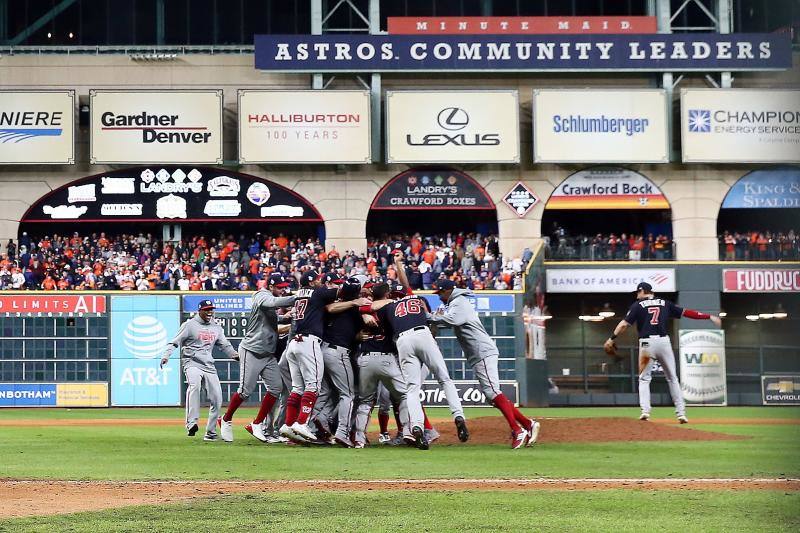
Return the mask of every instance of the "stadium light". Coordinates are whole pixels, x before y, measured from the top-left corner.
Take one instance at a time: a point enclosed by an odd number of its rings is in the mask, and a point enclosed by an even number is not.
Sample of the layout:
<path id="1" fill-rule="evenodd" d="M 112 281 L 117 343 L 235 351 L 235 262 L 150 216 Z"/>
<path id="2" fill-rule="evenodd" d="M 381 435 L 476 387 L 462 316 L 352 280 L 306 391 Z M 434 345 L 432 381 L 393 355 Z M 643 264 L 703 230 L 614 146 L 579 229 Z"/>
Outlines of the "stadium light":
<path id="1" fill-rule="evenodd" d="M 726 318 L 727 316 L 727 312 L 722 311 L 717 315 L 721 318 Z"/>
<path id="2" fill-rule="evenodd" d="M 759 313 L 758 317 L 762 319 L 770 319 L 774 318 L 774 314 L 770 313 Z"/>
<path id="3" fill-rule="evenodd" d="M 760 317 L 759 315 L 755 314 L 756 315 L 750 314 L 752 315 L 746 315 L 746 317 L 745 318 L 750 321 L 758 321 Z"/>

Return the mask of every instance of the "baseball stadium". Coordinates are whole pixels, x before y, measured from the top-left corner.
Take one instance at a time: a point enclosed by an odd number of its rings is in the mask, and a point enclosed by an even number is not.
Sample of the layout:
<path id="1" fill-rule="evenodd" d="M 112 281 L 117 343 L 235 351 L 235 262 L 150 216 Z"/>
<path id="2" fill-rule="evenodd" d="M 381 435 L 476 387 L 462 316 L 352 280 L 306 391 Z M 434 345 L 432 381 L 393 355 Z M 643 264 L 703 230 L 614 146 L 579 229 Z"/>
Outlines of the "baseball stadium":
<path id="1" fill-rule="evenodd" d="M 262 527 L 276 531 L 790 531 L 800 529 L 800 0 L 0 0 L 0 531 L 236 531 Z"/>

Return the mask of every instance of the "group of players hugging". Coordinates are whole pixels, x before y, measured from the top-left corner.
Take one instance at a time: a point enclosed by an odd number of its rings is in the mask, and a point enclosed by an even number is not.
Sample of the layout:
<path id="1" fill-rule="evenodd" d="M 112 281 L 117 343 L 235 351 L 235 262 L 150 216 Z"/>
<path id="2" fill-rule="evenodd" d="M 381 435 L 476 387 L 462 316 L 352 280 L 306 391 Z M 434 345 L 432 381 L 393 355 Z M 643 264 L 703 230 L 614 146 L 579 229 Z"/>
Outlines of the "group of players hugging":
<path id="1" fill-rule="evenodd" d="M 441 280 L 434 289 L 444 304 L 433 314 L 426 299 L 411 292 L 401 254 L 394 258 L 399 280 L 379 279 L 358 276 L 342 279 L 334 273 L 303 272 L 297 292 L 288 295 L 288 284 L 279 272 L 270 275 L 267 288 L 255 292 L 245 335 L 236 352 L 213 317 L 213 301 L 201 301 L 196 315 L 185 322 L 166 349 L 162 361 L 163 366 L 177 347 L 188 384 L 186 395 L 186 426 L 189 437 L 197 433 L 200 408 L 200 389 L 204 385 L 211 405 L 204 440 L 233 442 L 233 414 L 257 389 L 260 378 L 267 388 L 256 416 L 245 428 L 255 438 L 265 443 L 330 444 L 351 448 L 364 448 L 368 443 L 366 432 L 375 403 L 379 405 L 380 445 L 410 445 L 425 450 L 441 436 L 428 419 L 420 401 L 422 381 L 430 372 L 444 391 L 461 443 L 470 437 L 459 396 L 431 330 L 440 327 L 452 327 L 487 401 L 500 410 L 511 428 L 511 448 L 518 449 L 535 444 L 541 424 L 523 415 L 500 391 L 498 368 L 499 351 L 483 326 L 470 301 L 471 291 L 457 288 L 451 280 Z M 222 395 L 212 353 L 215 344 L 241 365 L 239 387 L 218 424 Z M 388 432 L 389 410 L 393 408 L 398 433 L 393 439 Z"/>

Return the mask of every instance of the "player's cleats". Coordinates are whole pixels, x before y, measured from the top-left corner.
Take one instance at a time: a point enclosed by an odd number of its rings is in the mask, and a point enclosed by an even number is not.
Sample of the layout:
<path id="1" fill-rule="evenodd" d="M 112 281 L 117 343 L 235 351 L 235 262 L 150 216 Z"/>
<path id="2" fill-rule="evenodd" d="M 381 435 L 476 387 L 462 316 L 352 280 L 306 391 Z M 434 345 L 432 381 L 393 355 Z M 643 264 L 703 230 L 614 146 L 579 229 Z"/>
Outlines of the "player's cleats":
<path id="1" fill-rule="evenodd" d="M 252 423 L 245 426 L 245 430 L 258 440 L 262 442 L 268 442 L 267 436 L 263 433 L 263 425 L 259 424 Z"/>
<path id="2" fill-rule="evenodd" d="M 401 446 L 407 443 L 404 437 L 401 432 L 398 432 L 398 433 L 395 437 L 390 443 L 391 446 Z"/>
<path id="3" fill-rule="evenodd" d="M 639 418 L 639 420 L 644 421 L 648 421 L 650 417 L 650 414 L 645 412 L 642 412 Z"/>
<path id="4" fill-rule="evenodd" d="M 279 437 L 272 435 L 267 435 L 266 438 L 265 443 L 268 444 L 273 444 L 280 443 L 284 442 L 288 440 L 283 437 Z"/>
<path id="5" fill-rule="evenodd" d="M 232 421 L 226 421 L 220 419 L 220 433 L 223 441 L 228 442 L 233 442 L 233 436 Z"/>
<path id="6" fill-rule="evenodd" d="M 425 438 L 428 440 L 429 444 L 433 444 L 434 442 L 440 438 L 440 436 L 439 432 L 435 429 L 425 429 L 424 432 Z"/>
<path id="7" fill-rule="evenodd" d="M 381 433 L 379 436 L 378 442 L 382 445 L 386 445 L 390 444 L 392 440 L 390 435 L 388 434 L 390 433 Z"/>
<path id="8" fill-rule="evenodd" d="M 310 429 L 306 424 L 300 424 L 299 422 L 295 422 L 291 427 L 294 434 L 304 440 L 309 442 L 317 440 L 316 436 Z"/>
<path id="9" fill-rule="evenodd" d="M 467 442 L 469 439 L 469 432 L 467 428 L 465 420 L 462 416 L 457 416 L 454 421 L 457 429 L 458 438 L 462 442 Z"/>
<path id="10" fill-rule="evenodd" d="M 685 415 L 681 415 L 677 418 L 680 424 L 688 424 L 688 419 Z"/>
<path id="11" fill-rule="evenodd" d="M 353 447 L 356 449 L 361 449 L 365 448 L 365 444 L 363 442 L 357 441 L 356 441 Z"/>
<path id="12" fill-rule="evenodd" d="M 198 430 L 198 426 L 199 425 L 195 424 L 188 428 L 187 433 L 188 436 L 191 437 L 195 436 Z"/>
<path id="13" fill-rule="evenodd" d="M 213 442 L 217 441 L 219 440 L 219 436 L 215 433 L 206 433 L 203 438 L 204 441 Z"/>
<path id="14" fill-rule="evenodd" d="M 412 434 L 415 440 L 416 447 L 421 450 L 429 450 L 429 443 L 425 437 L 423 429 L 419 427 L 415 427 L 412 431 Z"/>
<path id="15" fill-rule="evenodd" d="M 279 430 L 279 434 L 288 440 L 285 442 L 299 440 L 304 440 L 297 436 L 289 425 L 283 424 Z"/>
<path id="16" fill-rule="evenodd" d="M 337 444 L 342 447 L 348 448 L 352 448 L 353 444 L 351 440 L 347 437 L 344 437 L 337 435 L 334 438 L 336 444 Z"/>
<path id="17" fill-rule="evenodd" d="M 528 438 L 528 431 L 523 428 L 516 432 L 512 432 L 512 441 L 511 445 L 512 449 L 518 449 L 524 447 Z"/>
<path id="18" fill-rule="evenodd" d="M 527 447 L 533 446 L 536 442 L 538 438 L 540 430 L 541 424 L 536 421 L 531 419 L 531 427 L 528 431 L 528 436 L 526 444 Z"/>

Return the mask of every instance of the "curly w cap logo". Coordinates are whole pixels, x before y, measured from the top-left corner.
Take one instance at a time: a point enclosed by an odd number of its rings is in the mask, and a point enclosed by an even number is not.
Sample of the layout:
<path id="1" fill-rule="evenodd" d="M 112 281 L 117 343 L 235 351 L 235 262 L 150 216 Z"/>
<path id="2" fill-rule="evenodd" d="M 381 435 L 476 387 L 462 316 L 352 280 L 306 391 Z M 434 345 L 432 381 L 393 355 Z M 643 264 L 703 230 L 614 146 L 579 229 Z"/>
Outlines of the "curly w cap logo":
<path id="1" fill-rule="evenodd" d="M 134 317 L 129 323 L 123 333 L 123 343 L 133 356 L 139 359 L 152 359 L 158 356 L 163 352 L 167 342 L 167 332 L 163 325 L 159 320 L 152 316 L 146 315 Z"/>

